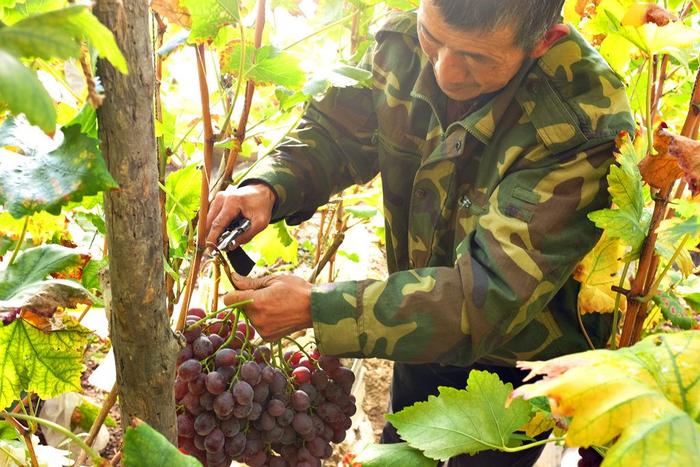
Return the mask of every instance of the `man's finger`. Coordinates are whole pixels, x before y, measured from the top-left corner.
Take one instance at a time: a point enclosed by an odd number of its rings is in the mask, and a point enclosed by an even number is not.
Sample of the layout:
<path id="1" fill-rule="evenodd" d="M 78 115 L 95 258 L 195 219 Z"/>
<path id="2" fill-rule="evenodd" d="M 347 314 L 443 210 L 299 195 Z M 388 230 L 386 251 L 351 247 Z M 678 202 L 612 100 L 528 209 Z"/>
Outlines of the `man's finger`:
<path id="1" fill-rule="evenodd" d="M 224 201 L 216 217 L 211 222 L 207 239 L 208 242 L 217 243 L 219 237 L 232 221 L 234 219 L 240 214 L 240 208 L 234 204 Z"/>
<path id="2" fill-rule="evenodd" d="M 236 289 L 241 290 L 254 290 L 262 288 L 266 286 L 268 281 L 268 276 L 253 278 L 248 277 L 239 275 L 234 273 L 231 278 Z"/>
<path id="3" fill-rule="evenodd" d="M 255 290 L 236 290 L 230 292 L 225 295 L 223 300 L 225 305 L 227 306 L 245 301 L 252 300 L 255 294 Z"/>

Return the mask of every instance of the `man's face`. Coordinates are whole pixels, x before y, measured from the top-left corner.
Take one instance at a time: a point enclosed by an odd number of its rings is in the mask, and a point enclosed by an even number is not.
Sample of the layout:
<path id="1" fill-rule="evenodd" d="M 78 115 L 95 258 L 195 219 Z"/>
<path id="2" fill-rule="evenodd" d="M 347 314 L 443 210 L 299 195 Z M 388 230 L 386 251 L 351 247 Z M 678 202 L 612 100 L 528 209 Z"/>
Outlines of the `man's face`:
<path id="1" fill-rule="evenodd" d="M 429 58 L 433 65 L 437 82 L 442 91 L 450 98 L 457 101 L 466 101 L 487 93 L 496 91 L 504 87 L 517 72 L 526 57 L 524 50 L 514 44 L 512 27 L 501 27 L 488 32 L 478 31 L 464 31 L 455 29 L 446 24 L 438 7 L 433 4 L 432 0 L 422 0 L 418 12 L 418 37 L 423 51 Z"/>

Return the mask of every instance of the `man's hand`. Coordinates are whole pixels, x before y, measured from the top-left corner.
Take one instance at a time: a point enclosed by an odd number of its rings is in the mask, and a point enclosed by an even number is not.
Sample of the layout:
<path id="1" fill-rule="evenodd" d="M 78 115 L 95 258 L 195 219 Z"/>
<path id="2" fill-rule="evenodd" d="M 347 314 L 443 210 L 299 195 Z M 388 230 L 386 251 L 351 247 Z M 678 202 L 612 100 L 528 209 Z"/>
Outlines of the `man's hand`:
<path id="1" fill-rule="evenodd" d="M 243 307 L 256 330 L 267 341 L 275 340 L 299 330 L 312 327 L 311 310 L 311 284 L 303 279 L 290 275 L 276 275 L 257 278 L 250 278 L 234 275 L 234 284 L 237 290 L 228 293 L 224 298 L 224 303 L 228 305 L 252 299 L 252 303 Z"/>
<path id="2" fill-rule="evenodd" d="M 275 202 L 275 194 L 267 185 L 260 183 L 253 183 L 242 187 L 230 187 L 226 190 L 217 194 L 210 206 L 207 218 L 207 244 L 216 244 L 219 237 L 230 223 L 237 217 L 241 215 L 251 221 L 251 227 L 236 240 L 240 245 L 249 241 L 269 224 L 272 210 Z"/>

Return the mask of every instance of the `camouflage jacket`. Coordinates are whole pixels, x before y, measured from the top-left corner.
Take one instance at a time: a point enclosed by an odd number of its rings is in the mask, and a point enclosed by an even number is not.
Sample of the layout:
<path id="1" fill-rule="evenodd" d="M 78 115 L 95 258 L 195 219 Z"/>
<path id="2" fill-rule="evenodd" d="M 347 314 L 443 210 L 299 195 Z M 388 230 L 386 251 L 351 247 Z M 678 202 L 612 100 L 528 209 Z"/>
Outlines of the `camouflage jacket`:
<path id="1" fill-rule="evenodd" d="M 633 123 L 623 85 L 596 51 L 574 30 L 538 60 L 526 63 L 508 85 L 458 122 L 444 125 L 446 98 L 437 86 L 432 69 L 417 40 L 415 13 L 393 17 L 376 35 L 376 45 L 364 64 L 373 74 L 371 88 L 335 89 L 308 110 L 299 135 L 306 147 L 282 147 L 280 152 L 261 161 L 248 177 L 271 185 L 279 197 L 272 216 L 294 224 L 306 219 L 333 194 L 354 183 L 367 182 L 379 172 L 382 179 L 389 277 L 385 280 L 348 281 L 314 286 L 312 293 L 312 312 L 315 334 L 322 352 L 331 355 L 386 358 L 397 361 L 468 365 L 474 362 L 511 365 L 517 360 L 542 359 L 587 349 L 576 315 L 578 285 L 570 277 L 576 265 L 600 237 L 587 213 L 608 206 L 606 176 L 612 160 L 614 138 L 621 129 L 632 133 Z M 608 325 L 596 314 L 585 318 L 590 336 L 601 341 Z"/>

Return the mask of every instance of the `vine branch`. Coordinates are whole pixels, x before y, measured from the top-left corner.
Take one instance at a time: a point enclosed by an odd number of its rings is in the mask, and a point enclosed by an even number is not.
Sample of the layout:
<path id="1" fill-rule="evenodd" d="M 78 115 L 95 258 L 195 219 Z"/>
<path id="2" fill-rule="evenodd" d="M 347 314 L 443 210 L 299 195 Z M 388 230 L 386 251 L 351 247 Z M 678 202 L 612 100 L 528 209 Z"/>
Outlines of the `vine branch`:
<path id="1" fill-rule="evenodd" d="M 192 265 L 190 269 L 178 319 L 176 330 L 181 331 L 184 326 L 186 314 L 190 304 L 196 280 L 199 274 L 202 257 L 206 244 L 206 222 L 209 206 L 209 178 L 211 171 L 214 140 L 209 98 L 209 92 L 206 77 L 205 48 L 203 44 L 196 47 L 197 66 L 202 114 L 202 118 L 204 137 L 204 163 L 200 193 L 200 206 L 197 227 L 197 240 Z"/>
<path id="2" fill-rule="evenodd" d="M 656 256 L 655 249 L 657 237 L 656 231 L 662 220 L 668 217 L 667 209 L 673 185 L 671 185 L 666 189 L 660 192 L 655 197 L 654 210 L 648 233 L 642 246 L 637 273 L 631 283 L 630 300 L 623 325 L 622 333 L 620 341 L 620 347 L 630 346 L 640 339 L 647 313 L 647 301 L 638 300 L 638 298 L 647 296 L 655 282 L 659 260 Z M 680 134 L 687 137 L 696 137 L 700 121 L 700 70 L 697 71 L 693 92 L 687 116 Z"/>

